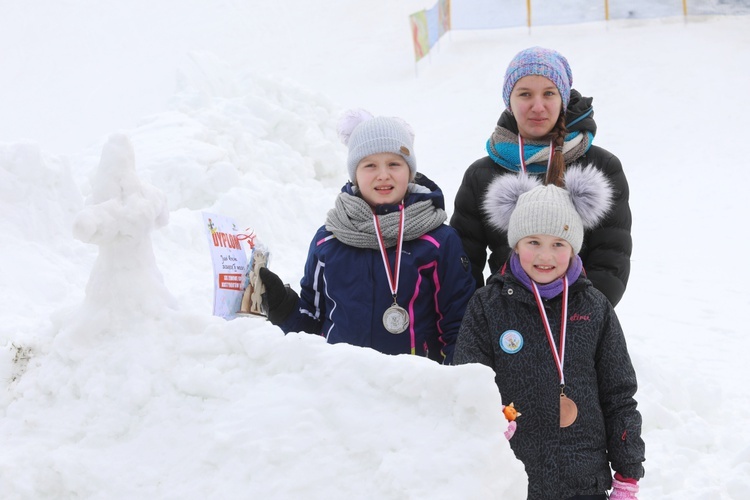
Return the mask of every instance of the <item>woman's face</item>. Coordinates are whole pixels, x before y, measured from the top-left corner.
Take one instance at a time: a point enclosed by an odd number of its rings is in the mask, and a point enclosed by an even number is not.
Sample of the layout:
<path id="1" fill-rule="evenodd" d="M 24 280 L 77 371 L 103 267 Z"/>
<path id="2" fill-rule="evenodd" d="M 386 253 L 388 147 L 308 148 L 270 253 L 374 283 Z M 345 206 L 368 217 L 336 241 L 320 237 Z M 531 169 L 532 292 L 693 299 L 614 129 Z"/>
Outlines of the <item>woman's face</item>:
<path id="1" fill-rule="evenodd" d="M 540 140 L 548 136 L 556 124 L 562 109 L 562 98 L 557 88 L 551 80 L 539 75 L 529 75 L 517 80 L 510 97 L 510 107 L 518 125 L 519 132 L 524 139 Z"/>
<path id="2" fill-rule="evenodd" d="M 363 158 L 358 164 L 356 170 L 356 183 L 364 200 L 372 207 L 384 204 L 400 204 L 403 200 L 408 188 L 411 172 L 405 159 L 401 155 L 390 153 L 377 153 Z"/>

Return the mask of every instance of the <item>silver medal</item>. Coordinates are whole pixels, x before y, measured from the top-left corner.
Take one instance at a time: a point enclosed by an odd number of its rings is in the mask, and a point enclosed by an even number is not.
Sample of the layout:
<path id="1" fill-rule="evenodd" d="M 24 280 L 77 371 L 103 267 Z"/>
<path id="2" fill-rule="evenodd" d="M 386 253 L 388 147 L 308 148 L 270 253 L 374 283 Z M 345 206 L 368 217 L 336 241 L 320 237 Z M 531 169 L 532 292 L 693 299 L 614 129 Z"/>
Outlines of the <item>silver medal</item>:
<path id="1" fill-rule="evenodd" d="M 404 208 L 401 204 L 400 209 L 399 227 L 395 255 L 395 269 L 391 272 L 390 264 L 388 258 L 384 240 L 381 233 L 379 221 L 377 215 L 373 213 L 374 224 L 378 237 L 378 242 L 386 273 L 394 302 L 383 314 L 383 324 L 387 331 L 393 334 L 399 334 L 405 331 L 408 327 L 410 323 L 409 315 L 405 309 L 399 306 L 396 300 L 397 294 L 400 271 L 400 259 L 404 233 Z"/>
<path id="2" fill-rule="evenodd" d="M 405 331 L 409 325 L 410 319 L 407 311 L 395 303 L 384 312 L 383 319 L 384 328 L 393 334 L 399 334 Z"/>

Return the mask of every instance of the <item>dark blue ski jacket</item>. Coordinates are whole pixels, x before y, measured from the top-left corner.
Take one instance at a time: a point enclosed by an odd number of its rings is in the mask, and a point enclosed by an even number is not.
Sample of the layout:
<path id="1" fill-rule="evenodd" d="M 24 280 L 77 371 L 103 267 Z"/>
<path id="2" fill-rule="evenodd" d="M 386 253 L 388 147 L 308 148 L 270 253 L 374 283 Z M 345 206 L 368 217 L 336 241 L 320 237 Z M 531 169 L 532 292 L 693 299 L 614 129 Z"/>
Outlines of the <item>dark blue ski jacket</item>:
<path id="1" fill-rule="evenodd" d="M 445 364 L 451 364 L 456 339 L 466 306 L 476 287 L 469 263 L 456 230 L 444 224 L 416 239 L 403 242 L 397 303 L 408 312 L 411 320 L 407 331 L 393 335 L 383 326 L 383 313 L 394 303 L 380 250 L 357 248 L 343 243 L 323 226 L 317 232 L 310 245 L 303 278 L 298 306 L 284 323 L 279 325 L 284 332 L 301 331 L 323 335 L 329 343 L 343 342 L 362 347 L 369 347 L 387 354 L 417 354 Z M 418 174 L 415 182 L 430 189 L 430 193 L 408 193 L 405 205 L 431 199 L 436 207 L 444 209 L 444 199 L 441 189 L 422 174 Z M 396 205 L 382 205 L 375 211 L 380 214 L 399 209 Z M 396 246 L 387 249 L 389 264 L 394 267 Z M 352 187 L 349 183 L 341 190 L 352 194 Z"/>

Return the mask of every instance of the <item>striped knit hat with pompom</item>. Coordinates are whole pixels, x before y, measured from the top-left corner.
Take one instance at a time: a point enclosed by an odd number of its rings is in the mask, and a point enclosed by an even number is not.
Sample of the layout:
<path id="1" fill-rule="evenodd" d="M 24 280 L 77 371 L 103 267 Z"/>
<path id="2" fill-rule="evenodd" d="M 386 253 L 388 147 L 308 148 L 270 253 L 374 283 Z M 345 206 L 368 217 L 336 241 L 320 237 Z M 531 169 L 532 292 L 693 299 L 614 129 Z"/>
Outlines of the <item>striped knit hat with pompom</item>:
<path id="1" fill-rule="evenodd" d="M 341 140 L 348 148 L 347 166 L 350 180 L 356 184 L 356 167 L 362 159 L 370 155 L 380 153 L 393 153 L 402 156 L 409 166 L 412 180 L 416 174 L 416 160 L 413 149 L 414 133 L 411 127 L 402 119 L 395 117 L 375 117 L 365 110 L 355 109 L 344 113 L 339 122 L 337 131 Z"/>

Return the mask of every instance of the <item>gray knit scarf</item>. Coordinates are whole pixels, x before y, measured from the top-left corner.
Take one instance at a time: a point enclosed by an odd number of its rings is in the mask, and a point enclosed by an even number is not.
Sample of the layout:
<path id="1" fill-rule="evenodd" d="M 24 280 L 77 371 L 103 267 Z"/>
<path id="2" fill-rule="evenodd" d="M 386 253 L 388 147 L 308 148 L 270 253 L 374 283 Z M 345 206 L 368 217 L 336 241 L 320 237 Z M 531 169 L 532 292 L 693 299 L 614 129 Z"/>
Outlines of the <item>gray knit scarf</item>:
<path id="1" fill-rule="evenodd" d="M 373 213 L 372 209 L 365 200 L 357 196 L 343 192 L 338 195 L 335 203 L 335 207 L 328 212 L 325 226 L 327 230 L 332 232 L 336 238 L 348 245 L 360 248 L 379 249 L 378 238 L 373 219 Z M 404 242 L 416 239 L 439 226 L 448 218 L 443 209 L 436 208 L 430 200 L 424 200 L 405 206 L 404 223 Z M 386 248 L 397 245 L 400 215 L 399 211 L 377 216 Z"/>

